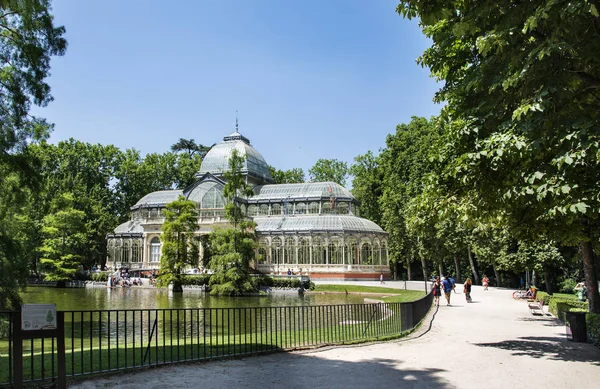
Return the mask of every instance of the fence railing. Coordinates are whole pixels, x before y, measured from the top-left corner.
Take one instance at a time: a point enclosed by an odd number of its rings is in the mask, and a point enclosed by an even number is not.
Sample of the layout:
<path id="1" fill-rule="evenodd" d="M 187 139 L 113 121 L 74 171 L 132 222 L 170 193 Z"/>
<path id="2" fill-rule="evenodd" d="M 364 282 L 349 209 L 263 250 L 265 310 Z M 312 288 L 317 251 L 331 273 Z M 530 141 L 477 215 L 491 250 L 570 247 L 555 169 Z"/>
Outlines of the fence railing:
<path id="1" fill-rule="evenodd" d="M 62 311 L 57 312 L 59 323 L 63 323 L 65 353 L 63 361 L 67 378 L 188 361 L 192 361 L 338 344 L 342 344 L 398 337 L 415 327 L 425 317 L 431 305 L 433 295 L 429 294 L 418 301 L 405 303 L 239 308 L 210 308 Z M 22 347 L 19 363 L 15 364 L 13 337 L 15 326 L 20 325 L 19 312 L 0 312 L 0 385 L 9 386 L 14 384 L 14 368 L 22 366 L 21 376 L 24 383 L 56 381 L 59 368 L 57 338 L 43 339 L 21 339 Z"/>

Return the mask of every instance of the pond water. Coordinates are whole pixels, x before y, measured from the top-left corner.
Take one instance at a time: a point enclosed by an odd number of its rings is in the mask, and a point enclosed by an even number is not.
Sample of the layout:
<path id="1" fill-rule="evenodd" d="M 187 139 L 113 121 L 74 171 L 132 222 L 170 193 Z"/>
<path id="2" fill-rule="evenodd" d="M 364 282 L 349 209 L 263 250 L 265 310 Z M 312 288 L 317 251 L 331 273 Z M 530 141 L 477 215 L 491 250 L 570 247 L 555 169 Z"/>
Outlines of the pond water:
<path id="1" fill-rule="evenodd" d="M 363 304 L 364 296 L 348 294 L 312 294 L 298 295 L 294 293 L 276 293 L 265 296 L 241 297 L 221 297 L 211 296 L 199 290 L 186 290 L 182 293 L 169 293 L 167 289 L 144 288 L 116 288 L 112 289 L 102 287 L 84 288 L 28 287 L 22 295 L 24 303 L 55 303 L 58 310 L 100 310 L 149 309 L 184 308 L 238 308 L 280 306 L 334 305 L 343 304 Z"/>

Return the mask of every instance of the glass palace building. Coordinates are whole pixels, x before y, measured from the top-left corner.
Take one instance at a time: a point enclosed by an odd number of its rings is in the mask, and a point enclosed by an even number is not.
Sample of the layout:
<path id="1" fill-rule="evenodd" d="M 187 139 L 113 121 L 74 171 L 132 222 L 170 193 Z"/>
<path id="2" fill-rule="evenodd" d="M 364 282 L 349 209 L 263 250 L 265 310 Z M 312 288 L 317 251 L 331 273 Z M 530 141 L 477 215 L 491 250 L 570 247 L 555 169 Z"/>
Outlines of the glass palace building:
<path id="1" fill-rule="evenodd" d="M 223 174 L 228 168 L 229 157 L 235 148 L 245 159 L 243 173 L 247 182 L 253 187 L 254 195 L 240 200 L 243 212 L 258 224 L 255 231 L 259 245 L 255 262 L 251 266 L 259 272 L 267 274 L 285 274 L 289 270 L 295 273 L 309 274 L 312 279 L 349 279 L 378 280 L 381 273 L 387 278 L 389 274 L 388 249 L 388 234 L 376 224 L 359 216 L 359 203 L 346 188 L 332 182 L 316 182 L 293 184 L 273 184 L 268 165 L 260 153 L 237 130 L 211 148 L 204 158 L 195 183 L 184 189 L 153 192 L 145 196 L 131 207 L 132 215 L 131 220 L 117 227 L 107 238 L 108 252 L 107 265 L 113 269 L 150 270 L 159 268 L 161 251 L 160 237 L 163 220 L 162 211 L 168 203 L 177 199 L 181 195 L 197 204 L 199 213 L 199 225 L 198 234 L 209 234 L 214 227 L 228 222 L 224 215 L 225 201 L 222 194 L 224 183 Z"/>

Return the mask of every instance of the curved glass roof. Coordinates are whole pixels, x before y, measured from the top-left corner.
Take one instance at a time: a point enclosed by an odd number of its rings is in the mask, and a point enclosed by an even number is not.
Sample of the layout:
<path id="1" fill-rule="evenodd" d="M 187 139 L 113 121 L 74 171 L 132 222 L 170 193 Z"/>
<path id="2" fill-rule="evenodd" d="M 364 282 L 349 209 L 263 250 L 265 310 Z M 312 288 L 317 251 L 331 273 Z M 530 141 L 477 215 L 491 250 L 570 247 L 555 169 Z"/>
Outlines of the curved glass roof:
<path id="1" fill-rule="evenodd" d="M 141 226 L 139 221 L 135 220 L 133 220 L 124 223 L 116 227 L 114 231 L 115 234 L 134 233 L 141 233 L 144 231 L 142 226 Z"/>
<path id="2" fill-rule="evenodd" d="M 260 233 L 271 232 L 337 232 L 341 233 L 348 232 L 373 233 L 387 234 L 383 229 L 373 222 L 353 215 L 316 215 L 312 216 L 305 216 L 257 217 L 253 219 L 257 224 L 256 231 Z"/>
<path id="3" fill-rule="evenodd" d="M 173 201 L 177 199 L 179 195 L 183 194 L 183 190 L 166 190 L 164 191 L 157 191 L 146 195 L 139 200 L 132 208 L 136 208 L 145 205 L 164 205 Z"/>
<path id="4" fill-rule="evenodd" d="M 349 190 L 334 182 L 313 182 L 309 183 L 281 184 L 274 184 L 258 186 L 254 189 L 254 196 L 248 199 L 249 202 L 262 202 L 266 200 L 304 199 L 311 198 L 330 198 L 328 197 L 345 198 L 355 200 Z"/>
<path id="5" fill-rule="evenodd" d="M 242 168 L 243 173 L 260 178 L 265 181 L 270 182 L 272 181 L 268 165 L 260 153 L 250 145 L 250 141 L 236 131 L 228 136 L 224 137 L 222 141 L 211 148 L 204 158 L 198 175 L 202 175 L 206 173 L 210 173 L 214 175 L 221 175 L 229 169 L 229 159 L 234 149 L 238 151 L 241 156 L 247 157 Z"/>

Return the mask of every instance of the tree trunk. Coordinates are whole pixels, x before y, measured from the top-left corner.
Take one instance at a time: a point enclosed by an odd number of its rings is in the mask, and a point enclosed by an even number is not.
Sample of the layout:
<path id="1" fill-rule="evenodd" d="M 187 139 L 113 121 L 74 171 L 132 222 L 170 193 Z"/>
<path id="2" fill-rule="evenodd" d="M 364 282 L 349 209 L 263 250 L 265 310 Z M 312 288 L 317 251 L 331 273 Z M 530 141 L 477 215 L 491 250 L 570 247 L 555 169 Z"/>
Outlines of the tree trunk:
<path id="1" fill-rule="evenodd" d="M 534 269 L 532 272 L 531 285 L 538 287 L 537 277 L 537 273 Z"/>
<path id="2" fill-rule="evenodd" d="M 400 269 L 400 263 L 397 261 L 396 260 L 394 270 L 395 268 L 394 275 L 394 280 L 397 281 L 398 279 L 398 274 L 401 270 Z"/>
<path id="3" fill-rule="evenodd" d="M 544 278 L 546 286 L 546 292 L 551 295 L 555 292 L 555 289 L 552 275 L 550 271 L 548 270 L 547 269 L 544 273 Z"/>
<path id="4" fill-rule="evenodd" d="M 426 267 L 426 263 L 425 259 L 421 254 L 420 256 L 424 280 L 427 281 L 429 277 L 428 276 Z"/>
<path id="5" fill-rule="evenodd" d="M 411 269 L 411 263 L 409 259 L 407 259 L 407 279 L 409 282 L 412 278 Z"/>
<path id="6" fill-rule="evenodd" d="M 492 267 L 495 275 L 496 281 L 496 285 L 497 287 L 500 286 L 500 275 L 496 268 L 495 264 L 492 264 Z"/>
<path id="7" fill-rule="evenodd" d="M 598 284 L 596 274 L 595 259 L 592 244 L 590 241 L 580 243 L 580 249 L 583 255 L 583 261 L 587 291 L 589 302 L 589 312 L 592 313 L 600 314 L 600 299 L 598 293 Z"/>
<path id="8" fill-rule="evenodd" d="M 443 263 L 442 265 L 441 261 L 438 266 L 439 273 L 440 277 L 444 275 Z"/>
<path id="9" fill-rule="evenodd" d="M 472 272 L 474 279 L 474 284 L 478 285 L 480 284 L 479 277 L 477 271 L 475 267 L 475 264 L 470 247 L 468 247 L 468 256 Z"/>
<path id="10" fill-rule="evenodd" d="M 173 281 L 169 286 L 169 290 L 173 292 L 174 293 L 181 293 L 183 292 L 183 288 L 181 283 L 179 282 Z"/>
<path id="11" fill-rule="evenodd" d="M 459 256 L 456 253 L 454 257 L 455 267 L 455 274 L 456 282 L 461 283 L 463 282 L 461 277 L 460 266 Z"/>

